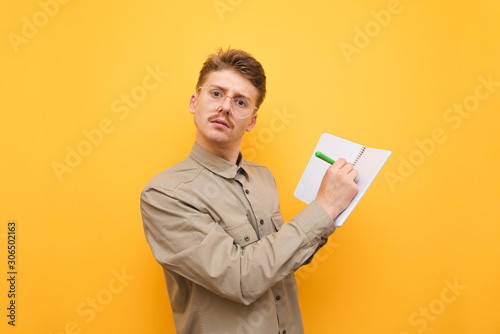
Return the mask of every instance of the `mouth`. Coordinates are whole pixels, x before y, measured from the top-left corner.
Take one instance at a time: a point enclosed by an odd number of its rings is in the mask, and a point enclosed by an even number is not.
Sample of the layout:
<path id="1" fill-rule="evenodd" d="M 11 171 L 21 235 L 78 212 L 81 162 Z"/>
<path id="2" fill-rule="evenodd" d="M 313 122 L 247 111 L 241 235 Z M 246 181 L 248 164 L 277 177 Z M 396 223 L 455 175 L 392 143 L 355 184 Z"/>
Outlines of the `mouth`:
<path id="1" fill-rule="evenodd" d="M 223 119 L 217 118 L 212 120 L 209 122 L 219 127 L 221 127 L 230 128 L 229 123 L 225 120 Z"/>

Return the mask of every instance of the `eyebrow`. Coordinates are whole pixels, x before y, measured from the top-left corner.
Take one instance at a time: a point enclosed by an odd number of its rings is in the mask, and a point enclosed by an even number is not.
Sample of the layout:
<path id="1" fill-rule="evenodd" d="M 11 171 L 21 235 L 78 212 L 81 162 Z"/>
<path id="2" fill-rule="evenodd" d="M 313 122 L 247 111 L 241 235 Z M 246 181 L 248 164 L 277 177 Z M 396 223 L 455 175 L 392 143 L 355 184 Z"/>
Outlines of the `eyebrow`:
<path id="1" fill-rule="evenodd" d="M 243 93 L 237 92 L 236 93 L 233 97 L 240 97 L 250 100 L 248 101 L 252 101 L 252 99 L 247 95 Z M 219 85 L 215 84 L 211 84 L 213 85 L 209 85 L 209 87 L 216 88 L 221 90 L 225 93 L 226 93 L 228 89 Z"/>

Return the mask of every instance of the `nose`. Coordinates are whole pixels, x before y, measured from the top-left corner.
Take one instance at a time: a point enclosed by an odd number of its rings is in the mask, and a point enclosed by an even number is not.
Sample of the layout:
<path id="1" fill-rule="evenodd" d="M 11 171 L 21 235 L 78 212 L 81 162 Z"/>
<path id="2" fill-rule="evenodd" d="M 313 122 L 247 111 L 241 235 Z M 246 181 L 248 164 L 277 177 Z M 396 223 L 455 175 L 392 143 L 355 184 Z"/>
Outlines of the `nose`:
<path id="1" fill-rule="evenodd" d="M 231 111 L 232 103 L 232 98 L 229 96 L 225 96 L 224 100 L 221 104 L 218 109 L 221 111 L 228 113 Z"/>

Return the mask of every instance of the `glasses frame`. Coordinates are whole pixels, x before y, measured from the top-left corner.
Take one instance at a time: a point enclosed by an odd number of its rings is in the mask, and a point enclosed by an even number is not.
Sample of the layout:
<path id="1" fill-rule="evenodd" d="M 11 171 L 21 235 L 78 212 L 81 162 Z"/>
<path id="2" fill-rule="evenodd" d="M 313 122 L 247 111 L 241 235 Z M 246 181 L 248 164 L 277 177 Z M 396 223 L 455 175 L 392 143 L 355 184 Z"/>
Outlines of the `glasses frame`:
<path id="1" fill-rule="evenodd" d="M 255 105 L 250 105 L 250 111 L 248 115 L 244 116 L 240 116 L 236 115 L 232 109 L 233 109 L 233 103 L 235 102 L 234 97 L 226 94 L 220 88 L 216 87 L 209 86 L 207 87 L 205 86 L 197 88 L 199 92 L 203 89 L 212 88 L 216 89 L 220 91 L 222 95 L 222 101 L 219 106 L 216 107 L 216 109 L 219 109 L 224 103 L 228 97 L 231 98 L 231 107 L 230 109 L 233 116 L 240 119 L 244 119 L 249 117 L 254 111 L 258 109 Z"/>

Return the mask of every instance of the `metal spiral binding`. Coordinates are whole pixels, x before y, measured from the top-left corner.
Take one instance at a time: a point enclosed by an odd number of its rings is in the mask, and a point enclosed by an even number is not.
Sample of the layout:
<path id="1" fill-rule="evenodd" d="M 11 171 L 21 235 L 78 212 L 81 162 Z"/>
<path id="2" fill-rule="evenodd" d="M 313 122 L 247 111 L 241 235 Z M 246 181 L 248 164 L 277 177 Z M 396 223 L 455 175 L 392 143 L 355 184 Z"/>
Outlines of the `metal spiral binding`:
<path id="1" fill-rule="evenodd" d="M 363 146 L 356 158 L 353 164 L 354 167 L 364 152 L 366 148 L 366 147 Z"/>

